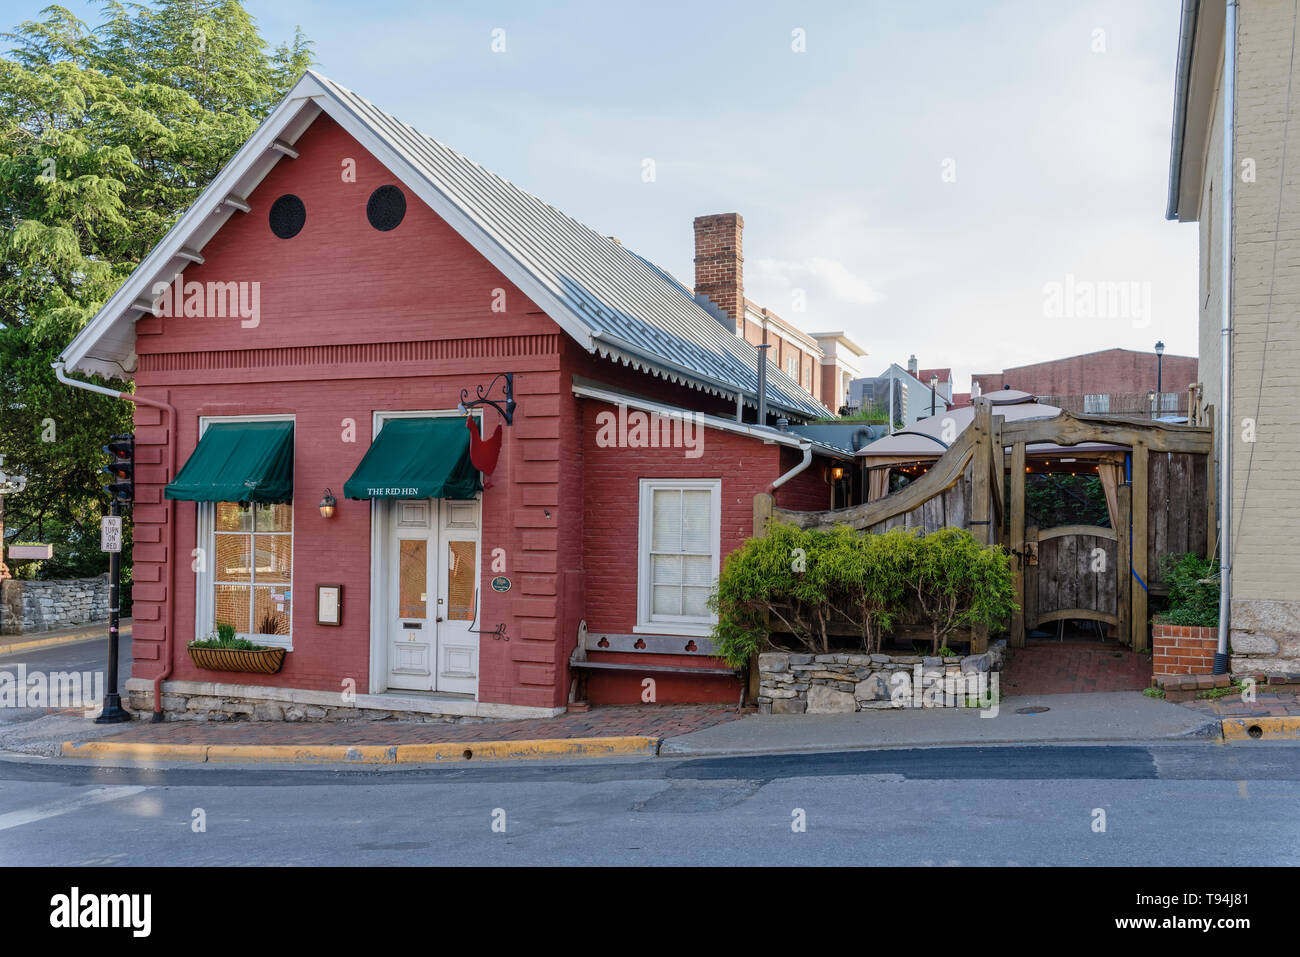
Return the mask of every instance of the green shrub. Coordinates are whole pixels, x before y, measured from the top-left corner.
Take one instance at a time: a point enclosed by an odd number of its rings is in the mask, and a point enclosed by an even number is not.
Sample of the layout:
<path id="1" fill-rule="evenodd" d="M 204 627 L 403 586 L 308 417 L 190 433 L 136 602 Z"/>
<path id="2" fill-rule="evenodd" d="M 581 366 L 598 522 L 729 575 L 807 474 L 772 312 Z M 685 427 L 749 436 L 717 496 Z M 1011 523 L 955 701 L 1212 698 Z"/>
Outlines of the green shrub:
<path id="1" fill-rule="evenodd" d="M 1218 580 L 1219 568 L 1217 559 L 1207 559 L 1193 552 L 1179 555 L 1166 555 L 1161 560 L 1162 574 L 1170 589 L 1168 610 L 1157 617 L 1160 622 L 1176 626 L 1216 627 L 1219 622 L 1219 603 L 1220 593 Z"/>
<path id="2" fill-rule="evenodd" d="M 731 666 L 743 666 L 753 655 L 770 647 L 770 630 L 788 633 L 812 653 L 828 653 L 832 648 L 831 625 L 845 622 L 857 632 L 867 653 L 878 652 L 884 634 L 893 627 L 914 595 L 932 624 L 934 650 L 955 628 L 977 624 L 996 625 L 1014 613 L 1014 587 L 1008 556 L 999 548 L 981 547 L 968 532 L 949 528 L 921 538 L 901 528 L 882 534 L 865 534 L 842 525 L 828 531 L 801 529 L 775 522 L 765 537 L 748 540 L 727 558 L 710 601 L 718 620 L 713 635 L 718 652 Z"/>
<path id="3" fill-rule="evenodd" d="M 993 629 L 1000 627 L 1016 610 L 1013 574 L 1009 555 L 999 547 L 982 546 L 964 529 L 942 528 L 918 540 L 912 582 L 919 604 L 932 629 L 932 654 L 937 654 L 949 634 L 961 628 L 984 626 Z"/>

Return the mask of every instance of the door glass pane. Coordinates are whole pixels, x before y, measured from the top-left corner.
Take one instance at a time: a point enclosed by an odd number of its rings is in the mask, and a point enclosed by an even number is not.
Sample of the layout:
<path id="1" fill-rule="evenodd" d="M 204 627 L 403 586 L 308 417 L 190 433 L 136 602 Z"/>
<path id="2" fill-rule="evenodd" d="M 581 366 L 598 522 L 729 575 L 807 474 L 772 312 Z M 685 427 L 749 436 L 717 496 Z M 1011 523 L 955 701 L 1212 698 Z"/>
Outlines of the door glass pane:
<path id="1" fill-rule="evenodd" d="M 423 540 L 400 540 L 399 545 L 399 618 L 426 618 L 427 583 L 427 542 Z"/>
<path id="2" fill-rule="evenodd" d="M 474 591 L 477 547 L 475 542 L 461 541 L 448 542 L 449 558 L 447 582 L 447 619 L 454 621 L 471 621 L 475 618 L 473 605 L 475 596 Z"/>

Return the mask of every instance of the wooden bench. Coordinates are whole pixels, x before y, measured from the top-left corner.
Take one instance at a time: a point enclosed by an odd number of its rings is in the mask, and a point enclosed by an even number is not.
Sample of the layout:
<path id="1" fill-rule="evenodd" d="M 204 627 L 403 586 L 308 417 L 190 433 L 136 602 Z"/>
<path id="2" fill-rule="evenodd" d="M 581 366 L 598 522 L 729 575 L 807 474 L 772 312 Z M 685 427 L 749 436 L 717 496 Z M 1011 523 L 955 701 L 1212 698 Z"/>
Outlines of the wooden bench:
<path id="1" fill-rule="evenodd" d="M 586 701 L 586 680 L 589 672 L 598 671 L 650 674 L 671 674 L 741 678 L 740 706 L 743 707 L 747 689 L 746 670 L 742 668 L 704 667 L 656 662 L 653 656 L 690 655 L 708 659 L 717 655 L 712 639 L 701 637 L 599 633 L 589 632 L 585 620 L 579 623 L 577 643 L 568 663 L 573 676 L 569 699 L 571 704 Z M 605 651 L 645 655 L 647 660 L 634 663 L 593 661 L 588 658 L 588 653 Z"/>

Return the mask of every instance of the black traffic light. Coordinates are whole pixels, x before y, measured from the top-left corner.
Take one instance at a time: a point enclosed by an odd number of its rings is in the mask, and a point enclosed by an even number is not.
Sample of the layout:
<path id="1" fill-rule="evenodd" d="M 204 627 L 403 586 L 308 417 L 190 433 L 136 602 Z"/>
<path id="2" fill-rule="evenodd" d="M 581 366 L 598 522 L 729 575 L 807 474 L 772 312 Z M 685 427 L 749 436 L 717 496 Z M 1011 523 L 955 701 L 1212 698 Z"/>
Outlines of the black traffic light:
<path id="1" fill-rule="evenodd" d="M 116 502 L 127 504 L 133 502 L 134 486 L 133 476 L 134 470 L 134 449 L 133 434 L 111 436 L 109 444 L 103 447 L 103 451 L 110 456 L 110 463 L 101 469 L 117 480 L 103 487 Z"/>

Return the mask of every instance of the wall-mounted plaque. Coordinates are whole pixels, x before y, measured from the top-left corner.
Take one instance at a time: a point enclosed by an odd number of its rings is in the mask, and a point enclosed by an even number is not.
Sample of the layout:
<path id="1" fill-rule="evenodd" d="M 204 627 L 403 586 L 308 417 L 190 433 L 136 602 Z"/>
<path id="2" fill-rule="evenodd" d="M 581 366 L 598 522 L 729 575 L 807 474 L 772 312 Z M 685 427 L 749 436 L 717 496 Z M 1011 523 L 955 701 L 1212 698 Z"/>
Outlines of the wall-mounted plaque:
<path id="1" fill-rule="evenodd" d="M 317 584 L 317 597 L 316 624 L 326 626 L 341 626 L 342 584 Z"/>

